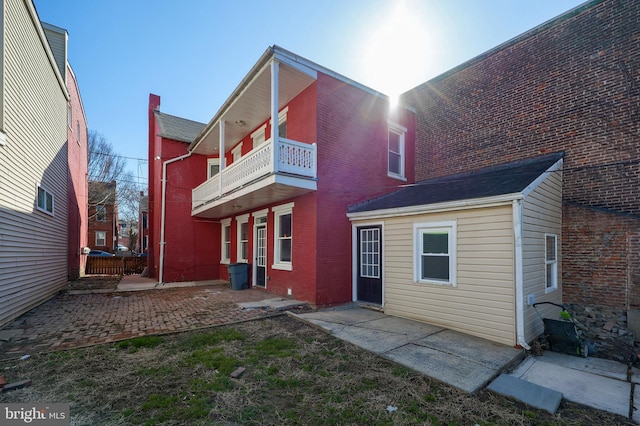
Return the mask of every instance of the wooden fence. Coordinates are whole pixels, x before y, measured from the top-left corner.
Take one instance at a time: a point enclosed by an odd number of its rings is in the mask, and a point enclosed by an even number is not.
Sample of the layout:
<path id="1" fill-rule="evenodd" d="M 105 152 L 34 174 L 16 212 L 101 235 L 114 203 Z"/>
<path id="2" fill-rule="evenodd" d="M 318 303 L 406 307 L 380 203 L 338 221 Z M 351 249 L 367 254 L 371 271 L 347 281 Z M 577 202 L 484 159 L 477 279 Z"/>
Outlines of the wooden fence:
<path id="1" fill-rule="evenodd" d="M 141 274 L 147 264 L 147 257 L 119 256 L 110 257 L 104 256 L 88 256 L 85 272 L 87 274 L 121 275 Z"/>

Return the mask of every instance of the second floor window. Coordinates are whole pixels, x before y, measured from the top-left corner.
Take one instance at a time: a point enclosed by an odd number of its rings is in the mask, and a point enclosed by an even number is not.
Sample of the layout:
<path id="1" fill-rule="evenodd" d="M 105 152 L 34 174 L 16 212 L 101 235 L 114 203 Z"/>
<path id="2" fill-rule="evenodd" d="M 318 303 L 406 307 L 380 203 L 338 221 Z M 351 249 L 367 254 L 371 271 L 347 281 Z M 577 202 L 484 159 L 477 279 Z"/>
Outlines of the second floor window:
<path id="1" fill-rule="evenodd" d="M 404 179 L 405 177 L 405 137 L 406 129 L 394 123 L 389 123 L 388 136 L 388 175 L 392 177 Z"/>
<path id="2" fill-rule="evenodd" d="M 287 138 L 287 119 L 288 107 L 280 111 L 280 112 L 278 116 L 278 133 L 279 137 L 286 138 Z"/>
<path id="3" fill-rule="evenodd" d="M 211 178 L 215 176 L 219 173 L 220 169 L 220 159 L 218 158 L 211 158 L 207 160 L 208 166 L 208 173 L 207 178 Z"/>
<path id="4" fill-rule="evenodd" d="M 107 220 L 107 216 L 106 207 L 103 205 L 97 205 L 96 208 L 96 220 L 99 221 L 105 221 Z"/>

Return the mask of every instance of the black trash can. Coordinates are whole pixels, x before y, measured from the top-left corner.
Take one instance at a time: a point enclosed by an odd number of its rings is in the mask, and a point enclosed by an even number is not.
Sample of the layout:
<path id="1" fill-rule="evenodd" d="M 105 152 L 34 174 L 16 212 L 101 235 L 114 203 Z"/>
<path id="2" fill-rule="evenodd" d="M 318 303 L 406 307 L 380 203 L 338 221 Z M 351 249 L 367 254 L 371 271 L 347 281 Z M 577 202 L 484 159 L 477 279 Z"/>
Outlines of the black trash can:
<path id="1" fill-rule="evenodd" d="M 249 263 L 234 263 L 227 266 L 230 281 L 230 285 L 231 289 L 236 290 L 249 289 Z"/>

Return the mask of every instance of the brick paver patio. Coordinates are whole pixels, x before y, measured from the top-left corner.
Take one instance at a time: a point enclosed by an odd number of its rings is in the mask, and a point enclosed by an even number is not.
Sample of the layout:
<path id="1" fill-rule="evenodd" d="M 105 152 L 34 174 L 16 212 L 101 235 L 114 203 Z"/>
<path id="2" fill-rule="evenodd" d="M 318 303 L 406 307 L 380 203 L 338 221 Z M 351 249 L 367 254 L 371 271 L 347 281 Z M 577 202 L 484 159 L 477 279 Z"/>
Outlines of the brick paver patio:
<path id="1" fill-rule="evenodd" d="M 12 335 L 9 341 L 0 341 L 0 358 L 6 359 L 39 352 L 44 352 L 116 341 L 144 335 L 182 331 L 264 317 L 273 316 L 274 312 L 262 309 L 243 310 L 237 304 L 241 302 L 253 302 L 274 297 L 271 293 L 256 289 L 236 291 L 220 285 L 149 290 L 130 292 L 120 292 L 93 294 L 73 294 L 62 292 L 43 304 L 33 309 L 0 329 L 0 334 Z"/>

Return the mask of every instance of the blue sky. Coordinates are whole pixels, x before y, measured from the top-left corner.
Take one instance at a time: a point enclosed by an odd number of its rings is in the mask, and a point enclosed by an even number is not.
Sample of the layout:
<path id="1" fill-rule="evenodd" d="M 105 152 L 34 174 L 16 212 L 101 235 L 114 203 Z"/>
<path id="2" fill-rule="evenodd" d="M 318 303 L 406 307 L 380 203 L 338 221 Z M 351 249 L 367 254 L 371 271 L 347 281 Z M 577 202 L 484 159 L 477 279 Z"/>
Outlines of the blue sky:
<path id="1" fill-rule="evenodd" d="M 69 60 L 77 77 L 89 127 L 103 134 L 119 154 L 128 157 L 129 169 L 146 184 L 146 162 L 135 160 L 147 158 L 148 128 L 147 108 L 149 92 L 161 95 L 162 112 L 207 123 L 268 46 L 275 44 L 388 95 L 401 93 L 584 2 L 580 0 L 283 0 L 33 0 L 41 20 L 66 29 L 69 34 Z"/>

